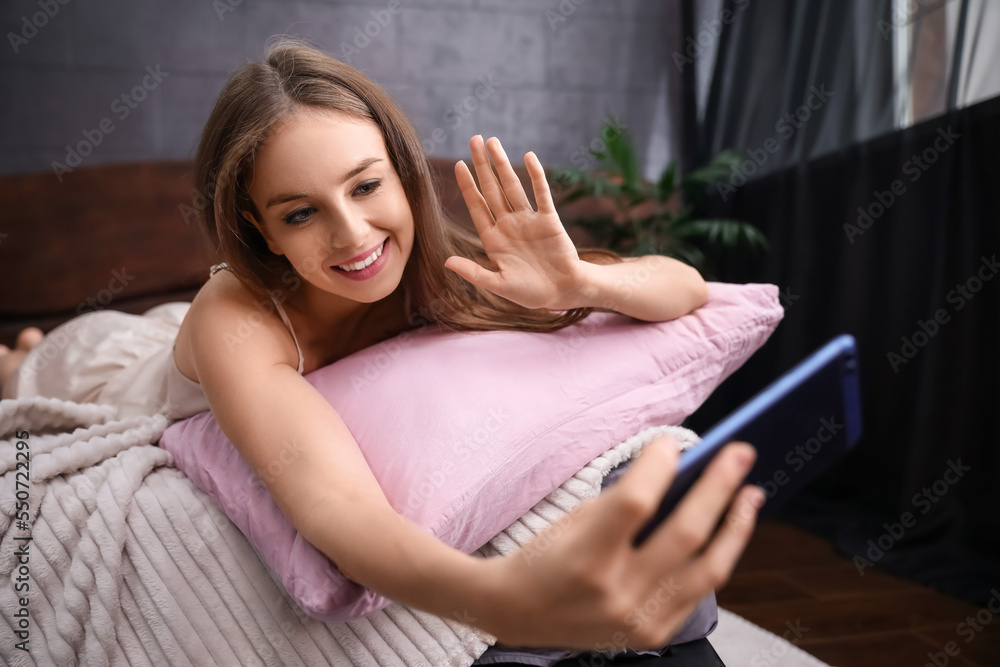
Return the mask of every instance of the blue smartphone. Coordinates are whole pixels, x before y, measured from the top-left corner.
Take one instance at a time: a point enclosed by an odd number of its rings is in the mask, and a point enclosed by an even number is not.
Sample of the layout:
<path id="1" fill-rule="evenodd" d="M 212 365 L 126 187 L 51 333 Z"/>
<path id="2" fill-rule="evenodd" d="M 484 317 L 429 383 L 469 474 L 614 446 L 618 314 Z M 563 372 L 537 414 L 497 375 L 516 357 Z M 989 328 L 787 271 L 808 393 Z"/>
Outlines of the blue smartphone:
<path id="1" fill-rule="evenodd" d="M 699 442 L 681 454 L 677 474 L 654 516 L 633 538 L 633 546 L 639 546 L 667 516 L 722 447 L 732 441 L 746 441 L 757 449 L 757 460 L 743 482 L 759 485 L 765 491 L 766 501 L 759 513 L 760 518 L 768 516 L 854 446 L 861 436 L 861 415 L 856 342 L 852 336 L 845 334 L 835 338 L 786 373 L 712 428 Z"/>

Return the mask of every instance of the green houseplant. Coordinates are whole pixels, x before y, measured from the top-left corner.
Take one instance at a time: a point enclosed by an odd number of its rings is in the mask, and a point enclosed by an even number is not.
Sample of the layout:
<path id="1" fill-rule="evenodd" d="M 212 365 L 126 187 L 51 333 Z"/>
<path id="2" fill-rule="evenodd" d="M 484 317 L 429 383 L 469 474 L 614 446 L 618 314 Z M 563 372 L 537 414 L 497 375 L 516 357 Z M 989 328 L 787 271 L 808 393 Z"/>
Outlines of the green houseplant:
<path id="1" fill-rule="evenodd" d="M 625 255 L 664 254 L 689 263 L 710 278 L 713 261 L 722 252 L 767 250 L 767 240 L 758 229 L 746 222 L 723 219 L 697 219 L 693 212 L 704 202 L 706 190 L 717 181 L 728 178 L 732 166 L 743 160 L 736 152 L 725 151 L 716 156 L 710 163 L 678 179 L 674 162 L 668 164 L 655 184 L 641 178 L 638 159 L 631 139 L 627 132 L 607 122 L 599 135 L 608 138 L 602 150 L 589 149 L 599 168 L 594 171 L 568 167 L 549 170 L 550 186 L 559 204 L 567 204 L 591 196 L 605 204 L 600 213 L 571 218 L 566 224 L 576 225 L 590 233 L 597 244 Z"/>

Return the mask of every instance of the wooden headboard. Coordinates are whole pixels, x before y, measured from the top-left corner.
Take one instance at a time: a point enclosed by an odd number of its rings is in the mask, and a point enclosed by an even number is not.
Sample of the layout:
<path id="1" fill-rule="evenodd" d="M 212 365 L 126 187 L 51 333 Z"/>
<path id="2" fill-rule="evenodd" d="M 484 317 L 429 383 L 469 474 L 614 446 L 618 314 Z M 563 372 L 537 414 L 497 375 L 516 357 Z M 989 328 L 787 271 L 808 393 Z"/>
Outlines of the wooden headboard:
<path id="1" fill-rule="evenodd" d="M 59 179 L 53 172 L 11 176 L 0 179 L 0 203 L 6 216 L 0 246 L 0 341 L 11 346 L 19 329 L 33 324 L 47 331 L 59 323 L 88 310 L 108 308 L 138 313 L 168 300 L 190 300 L 205 279 L 204 269 L 216 260 L 196 223 L 186 224 L 181 205 L 191 205 L 192 166 L 189 161 L 107 165 L 76 169 Z"/>
<path id="2" fill-rule="evenodd" d="M 208 267 L 219 260 L 195 216 L 193 201 L 193 164 L 190 160 L 87 166 L 58 177 L 52 172 L 0 177 L 0 205 L 5 215 L 0 230 L 0 342 L 12 347 L 18 332 L 26 326 L 37 326 L 46 332 L 80 313 L 106 308 L 137 314 L 168 301 L 190 301 L 208 277 Z M 454 178 L 454 160 L 430 160 L 439 197 L 449 216 L 473 230 L 471 218 Z M 515 168 L 532 200 L 530 182 L 523 167 Z"/>

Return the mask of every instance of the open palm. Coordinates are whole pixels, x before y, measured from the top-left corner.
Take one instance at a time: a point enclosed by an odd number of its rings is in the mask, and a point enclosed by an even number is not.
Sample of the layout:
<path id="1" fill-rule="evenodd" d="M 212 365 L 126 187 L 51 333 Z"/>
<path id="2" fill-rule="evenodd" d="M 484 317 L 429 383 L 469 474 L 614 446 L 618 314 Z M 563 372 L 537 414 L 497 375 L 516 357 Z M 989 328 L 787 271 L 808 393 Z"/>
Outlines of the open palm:
<path id="1" fill-rule="evenodd" d="M 542 166 L 533 151 L 525 154 L 525 163 L 531 180 L 538 211 L 533 208 L 500 143 L 495 137 L 486 142 L 478 134 L 469 142 L 481 191 L 464 161 L 456 163 L 456 178 L 488 257 L 500 271 L 490 271 L 468 258 L 450 256 L 444 265 L 470 282 L 527 308 L 543 308 L 557 310 L 572 308 L 574 297 L 585 281 L 586 268 L 556 212 Z M 496 167 L 496 175 L 490 164 L 490 158 Z"/>

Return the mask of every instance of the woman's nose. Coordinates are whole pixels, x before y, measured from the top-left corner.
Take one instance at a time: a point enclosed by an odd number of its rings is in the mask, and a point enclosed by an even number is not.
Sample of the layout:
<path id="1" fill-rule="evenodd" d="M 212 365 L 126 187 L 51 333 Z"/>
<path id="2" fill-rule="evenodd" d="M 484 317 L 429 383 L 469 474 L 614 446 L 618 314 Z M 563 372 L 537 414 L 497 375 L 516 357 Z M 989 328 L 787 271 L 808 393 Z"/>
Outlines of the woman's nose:
<path id="1" fill-rule="evenodd" d="M 348 213 L 332 217 L 328 234 L 330 247 L 343 251 L 355 249 L 361 251 L 367 248 L 373 237 L 372 227 L 363 217 L 355 213 Z"/>

